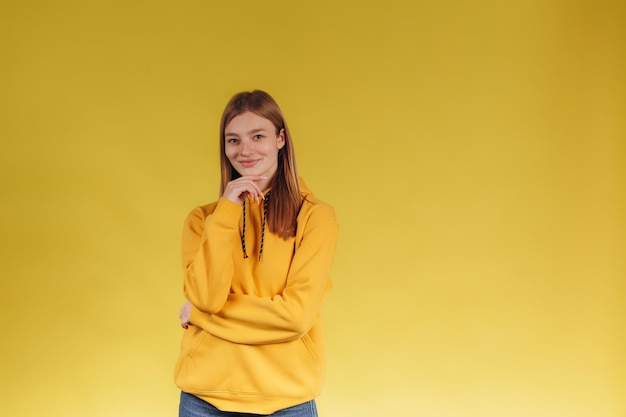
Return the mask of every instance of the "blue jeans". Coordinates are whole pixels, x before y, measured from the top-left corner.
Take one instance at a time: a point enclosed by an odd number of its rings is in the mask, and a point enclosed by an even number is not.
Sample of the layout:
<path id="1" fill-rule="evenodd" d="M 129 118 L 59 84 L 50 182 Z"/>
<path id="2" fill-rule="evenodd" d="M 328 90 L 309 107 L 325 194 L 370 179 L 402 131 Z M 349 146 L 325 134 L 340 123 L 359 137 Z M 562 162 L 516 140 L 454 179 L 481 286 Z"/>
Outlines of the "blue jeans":
<path id="1" fill-rule="evenodd" d="M 255 417 L 260 415 L 256 414 L 232 412 L 227 412 L 221 411 L 203 400 L 193 395 L 181 391 L 179 410 L 179 417 Z M 318 417 L 315 401 L 313 400 L 305 403 L 277 411 L 270 416 L 274 417 Z"/>

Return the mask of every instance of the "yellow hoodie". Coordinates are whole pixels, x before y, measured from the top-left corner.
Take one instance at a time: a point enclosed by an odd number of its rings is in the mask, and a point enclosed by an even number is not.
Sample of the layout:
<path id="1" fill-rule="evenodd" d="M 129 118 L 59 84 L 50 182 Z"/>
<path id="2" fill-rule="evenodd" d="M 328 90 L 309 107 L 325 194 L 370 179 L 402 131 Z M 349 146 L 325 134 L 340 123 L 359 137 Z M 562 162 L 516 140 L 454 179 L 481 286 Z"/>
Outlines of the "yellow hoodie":
<path id="1" fill-rule="evenodd" d="M 263 257 L 259 260 L 263 214 L 263 206 L 248 198 L 246 205 L 246 224 L 245 241 L 248 258 L 244 258 L 242 248 L 242 206 L 222 197 L 218 202 L 195 208 L 187 217 L 183 232 L 182 253 L 184 272 L 184 294 L 193 306 L 191 313 L 191 325 L 184 332 L 179 356 L 175 369 L 175 383 L 181 390 L 199 397 L 224 411 L 267 414 L 311 400 L 319 394 L 325 373 L 325 362 L 319 310 L 330 287 L 329 273 L 334 253 L 338 229 L 335 213 L 331 206 L 316 199 L 301 180 L 300 185 L 304 200 L 297 218 L 297 236 L 284 240 L 266 229 L 263 241 Z"/>

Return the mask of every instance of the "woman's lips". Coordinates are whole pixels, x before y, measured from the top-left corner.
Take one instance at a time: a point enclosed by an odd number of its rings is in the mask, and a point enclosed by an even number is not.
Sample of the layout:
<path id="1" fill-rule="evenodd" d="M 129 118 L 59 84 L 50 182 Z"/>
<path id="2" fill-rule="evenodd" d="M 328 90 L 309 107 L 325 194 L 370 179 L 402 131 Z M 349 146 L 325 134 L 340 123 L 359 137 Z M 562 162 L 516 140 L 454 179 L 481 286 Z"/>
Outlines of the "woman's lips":
<path id="1" fill-rule="evenodd" d="M 258 161 L 259 160 L 242 160 L 238 162 L 244 167 L 249 168 L 254 166 Z"/>

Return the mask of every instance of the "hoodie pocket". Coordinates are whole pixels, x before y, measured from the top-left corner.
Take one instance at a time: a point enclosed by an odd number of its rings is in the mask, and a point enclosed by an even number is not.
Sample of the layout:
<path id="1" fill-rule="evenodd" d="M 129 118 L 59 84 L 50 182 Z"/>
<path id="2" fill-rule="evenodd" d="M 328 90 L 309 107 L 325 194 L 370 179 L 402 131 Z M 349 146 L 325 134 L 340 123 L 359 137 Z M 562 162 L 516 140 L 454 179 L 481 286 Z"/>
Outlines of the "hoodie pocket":
<path id="1" fill-rule="evenodd" d="M 208 333 L 199 327 L 193 326 L 189 326 L 189 327 L 183 337 L 183 346 L 187 345 L 186 355 L 190 358 L 193 358 L 194 355 L 205 340 L 208 335 Z M 188 338 L 188 343 L 185 343 L 185 338 Z"/>
<path id="2" fill-rule="evenodd" d="M 302 336 L 301 340 L 315 364 L 318 370 L 321 369 L 321 361 L 320 356 L 315 345 L 313 343 L 308 334 L 306 334 Z"/>

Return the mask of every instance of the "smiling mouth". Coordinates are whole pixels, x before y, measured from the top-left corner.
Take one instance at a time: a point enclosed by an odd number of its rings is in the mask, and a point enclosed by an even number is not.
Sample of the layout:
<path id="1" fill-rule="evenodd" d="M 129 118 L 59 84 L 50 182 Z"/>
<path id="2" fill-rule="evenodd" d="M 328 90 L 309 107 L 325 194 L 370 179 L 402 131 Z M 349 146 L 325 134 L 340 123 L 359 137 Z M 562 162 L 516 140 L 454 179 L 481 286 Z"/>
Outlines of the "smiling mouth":
<path id="1" fill-rule="evenodd" d="M 259 160 L 244 160 L 238 162 L 243 166 L 247 168 L 249 167 L 253 167 L 258 161 Z"/>

